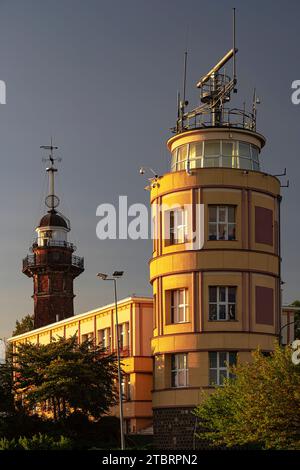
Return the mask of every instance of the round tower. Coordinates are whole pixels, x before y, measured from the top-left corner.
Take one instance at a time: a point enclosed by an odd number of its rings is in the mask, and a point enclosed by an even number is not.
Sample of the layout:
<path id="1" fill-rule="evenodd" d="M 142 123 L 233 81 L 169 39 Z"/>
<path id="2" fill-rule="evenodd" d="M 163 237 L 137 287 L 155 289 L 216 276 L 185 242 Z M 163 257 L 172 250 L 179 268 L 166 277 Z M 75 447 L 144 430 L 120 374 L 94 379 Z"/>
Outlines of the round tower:
<path id="1" fill-rule="evenodd" d="M 154 359 L 154 379 L 153 402 L 155 447 L 161 449 L 192 448 L 199 442 L 195 437 L 197 422 L 192 410 L 202 401 L 202 390 L 212 392 L 216 386 L 222 386 L 225 377 L 229 377 L 228 365 L 241 361 L 250 361 L 252 351 L 259 347 L 266 354 L 272 352 L 280 327 L 280 181 L 275 177 L 261 171 L 260 163 L 265 138 L 256 131 L 256 95 L 251 113 L 225 107 L 236 87 L 235 66 L 232 80 L 221 72 L 222 67 L 236 55 L 235 46 L 214 68 L 199 81 L 201 105 L 190 112 L 185 111 L 186 101 L 179 102 L 175 135 L 166 142 L 170 153 L 170 172 L 154 180 L 151 186 L 151 202 L 156 235 L 150 267 L 150 279 L 153 286 L 154 302 L 154 330 L 152 344 Z"/>
<path id="2" fill-rule="evenodd" d="M 74 315 L 74 311 L 73 300 L 75 296 L 73 290 L 73 282 L 76 277 L 84 271 L 84 262 L 83 258 L 73 255 L 76 248 L 73 244 L 68 241 L 68 234 L 70 231 L 70 224 L 67 218 L 58 212 L 59 198 L 55 195 L 54 184 L 54 178 L 57 171 L 54 164 L 56 159 L 53 156 L 53 150 L 57 148 L 52 146 L 42 146 L 51 151 L 49 159 L 50 165 L 46 170 L 49 177 L 49 193 L 45 201 L 48 211 L 41 219 L 39 224 L 36 230 L 37 236 L 31 247 L 31 254 L 26 257 L 23 261 L 23 273 L 29 277 L 33 277 L 34 291 L 33 297 L 34 301 L 34 328 L 38 328 L 69 317 Z"/>

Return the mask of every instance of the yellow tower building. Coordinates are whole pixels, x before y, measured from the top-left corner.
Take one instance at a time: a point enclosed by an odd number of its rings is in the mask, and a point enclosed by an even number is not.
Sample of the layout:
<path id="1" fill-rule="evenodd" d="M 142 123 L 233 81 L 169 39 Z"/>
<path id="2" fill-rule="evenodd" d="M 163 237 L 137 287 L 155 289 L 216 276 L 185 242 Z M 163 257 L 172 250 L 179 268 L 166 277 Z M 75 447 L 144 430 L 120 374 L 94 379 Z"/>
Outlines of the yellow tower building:
<path id="1" fill-rule="evenodd" d="M 154 359 L 154 376 L 153 405 L 155 448 L 191 448 L 196 445 L 195 432 L 197 423 L 192 411 L 201 400 L 203 390 L 213 391 L 215 386 L 222 386 L 224 378 L 229 376 L 228 365 L 240 361 L 251 361 L 251 352 L 258 347 L 266 354 L 272 351 L 280 329 L 280 183 L 277 178 L 262 171 L 261 162 L 265 138 L 256 131 L 256 106 L 258 99 L 254 96 L 252 112 L 225 107 L 230 100 L 232 92 L 236 92 L 235 61 L 236 50 L 234 45 L 218 64 L 198 82 L 201 105 L 190 112 L 186 112 L 187 101 L 178 99 L 178 117 L 174 135 L 167 143 L 171 158 L 171 172 L 153 180 L 151 187 L 151 202 L 156 236 L 150 266 L 150 279 L 153 286 L 154 302 L 154 330 L 152 344 Z M 233 78 L 226 76 L 223 67 L 230 59 L 233 63 Z"/>

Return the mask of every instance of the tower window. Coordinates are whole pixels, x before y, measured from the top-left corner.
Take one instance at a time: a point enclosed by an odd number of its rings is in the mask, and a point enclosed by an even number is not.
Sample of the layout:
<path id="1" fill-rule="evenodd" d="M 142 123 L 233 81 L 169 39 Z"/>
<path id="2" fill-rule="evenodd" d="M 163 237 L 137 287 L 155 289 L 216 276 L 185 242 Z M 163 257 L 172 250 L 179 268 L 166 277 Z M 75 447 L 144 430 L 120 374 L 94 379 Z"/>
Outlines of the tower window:
<path id="1" fill-rule="evenodd" d="M 177 208 L 166 213 L 169 217 L 169 234 L 170 244 L 178 244 L 187 242 L 187 234 L 188 230 L 187 219 L 187 211 L 181 208 Z"/>
<path id="2" fill-rule="evenodd" d="M 211 167 L 238 168 L 242 169 L 260 170 L 259 159 L 259 148 L 247 142 L 227 140 L 208 140 L 201 142 L 194 142 L 177 147 L 172 153 L 171 166 L 172 171 L 186 170 L 189 161 L 189 169 Z"/>
<path id="3" fill-rule="evenodd" d="M 187 354 L 172 354 L 171 357 L 171 386 L 175 388 L 184 387 L 188 386 L 188 377 L 187 358 Z"/>
<path id="4" fill-rule="evenodd" d="M 236 287 L 228 286 L 209 286 L 209 321 L 228 321 L 236 319 Z"/>
<path id="5" fill-rule="evenodd" d="M 233 374 L 230 374 L 229 367 L 236 364 L 237 357 L 237 353 L 235 352 L 217 351 L 219 352 L 209 352 L 209 384 L 212 386 L 222 386 L 224 383 L 224 379 L 229 378 L 233 378 Z"/>
<path id="6" fill-rule="evenodd" d="M 209 224 L 208 228 L 209 236 L 209 240 L 236 240 L 236 206 L 214 205 L 209 205 L 208 209 L 209 213 Z"/>
<path id="7" fill-rule="evenodd" d="M 171 290 L 171 323 L 182 323 L 188 321 L 188 290 L 186 289 Z"/>

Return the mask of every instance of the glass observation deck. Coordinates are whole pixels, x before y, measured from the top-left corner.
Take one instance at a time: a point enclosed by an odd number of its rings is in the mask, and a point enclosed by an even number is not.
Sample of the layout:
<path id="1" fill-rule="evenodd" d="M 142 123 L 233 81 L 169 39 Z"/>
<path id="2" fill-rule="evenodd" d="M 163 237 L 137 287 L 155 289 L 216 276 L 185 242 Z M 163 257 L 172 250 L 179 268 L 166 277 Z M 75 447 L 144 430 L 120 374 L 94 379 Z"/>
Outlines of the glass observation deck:
<path id="1" fill-rule="evenodd" d="M 172 152 L 171 167 L 172 172 L 183 170 L 201 168 L 218 167 L 231 168 L 260 171 L 259 154 L 259 148 L 252 144 L 243 141 L 221 140 L 206 140 L 208 141 L 194 142 L 185 144 L 178 147 Z"/>

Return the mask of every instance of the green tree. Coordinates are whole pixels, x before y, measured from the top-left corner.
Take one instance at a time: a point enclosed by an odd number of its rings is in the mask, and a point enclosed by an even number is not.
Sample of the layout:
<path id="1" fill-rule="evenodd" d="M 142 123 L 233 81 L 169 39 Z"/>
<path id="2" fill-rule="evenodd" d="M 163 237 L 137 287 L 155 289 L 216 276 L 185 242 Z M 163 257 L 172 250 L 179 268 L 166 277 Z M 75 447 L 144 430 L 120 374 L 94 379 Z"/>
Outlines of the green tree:
<path id="1" fill-rule="evenodd" d="M 198 433 L 198 438 L 208 440 L 212 445 L 229 447 L 236 446 L 254 446 L 264 449 L 300 449 L 300 367 L 293 364 L 291 360 L 291 351 L 290 347 L 280 348 L 277 344 L 274 353 L 269 357 L 265 357 L 258 350 L 253 355 L 253 362 L 239 364 L 231 369 L 236 378 L 225 381 L 225 385 L 216 389 L 214 393 L 209 396 L 203 396 L 204 400 L 195 411 L 203 428 L 203 432 Z"/>
<path id="2" fill-rule="evenodd" d="M 30 331 L 34 329 L 34 319 L 33 315 L 28 314 L 19 321 L 19 320 L 16 321 L 16 325 L 14 330 L 12 334 L 12 336 L 16 336 Z"/>
<path id="3" fill-rule="evenodd" d="M 13 382 L 12 365 L 11 361 L 8 357 L 5 363 L 0 363 L 0 412 L 13 412 L 14 410 Z"/>
<path id="4" fill-rule="evenodd" d="M 36 345 L 29 343 L 20 344 L 17 351 L 14 355 L 14 370 L 16 379 L 14 386 L 16 394 L 22 394 L 22 406 L 29 412 L 34 412 L 46 405 L 52 412 L 54 420 L 64 419 L 73 412 L 80 411 L 89 416 L 98 418 L 107 412 L 111 406 L 116 403 L 117 395 L 115 385 L 117 374 L 116 356 L 106 354 L 100 347 L 94 346 L 92 341 L 86 341 L 79 345 L 75 336 L 68 339 L 61 338 L 46 345 Z"/>

